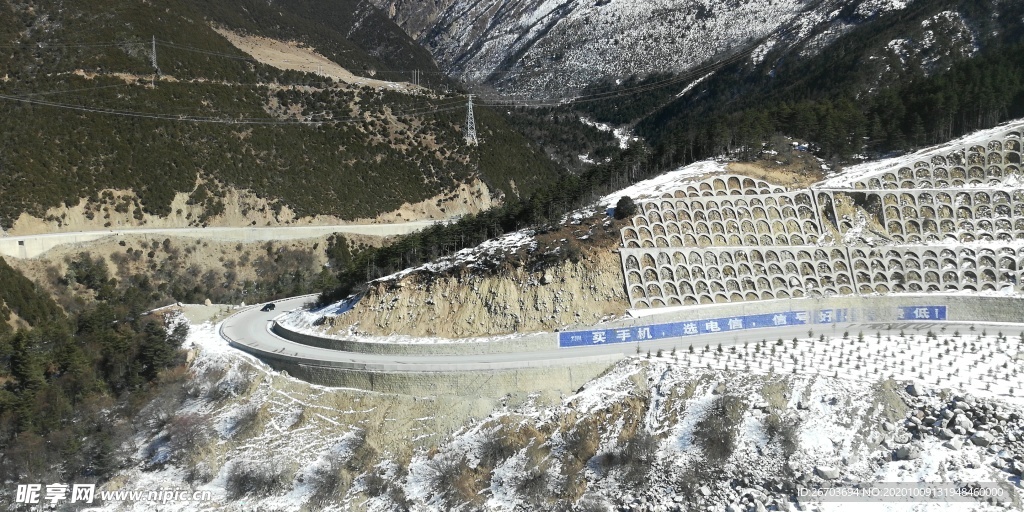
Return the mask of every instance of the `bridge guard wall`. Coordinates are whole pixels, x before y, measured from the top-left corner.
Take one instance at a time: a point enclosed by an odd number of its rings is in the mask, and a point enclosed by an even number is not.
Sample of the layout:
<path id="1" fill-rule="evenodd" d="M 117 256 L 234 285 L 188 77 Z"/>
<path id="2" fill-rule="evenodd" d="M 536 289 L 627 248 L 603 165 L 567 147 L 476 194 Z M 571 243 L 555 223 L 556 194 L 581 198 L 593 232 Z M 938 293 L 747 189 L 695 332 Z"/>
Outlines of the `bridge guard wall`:
<path id="1" fill-rule="evenodd" d="M 552 350 L 558 348 L 557 338 L 553 334 L 544 333 L 495 341 L 435 343 L 382 343 L 364 342 L 331 337 L 311 335 L 298 332 L 275 321 L 271 326 L 271 331 L 278 336 L 293 342 L 316 347 L 351 352 L 396 355 L 463 355 L 505 353 L 531 351 Z"/>
<path id="2" fill-rule="evenodd" d="M 322 366 L 295 361 L 265 357 L 261 358 L 278 371 L 287 371 L 290 375 L 315 384 L 359 389 L 377 392 L 416 395 L 439 395 L 498 398 L 511 394 L 523 395 L 543 392 L 572 393 L 610 368 L 619 357 L 608 357 L 572 365 L 521 368 L 502 370 L 446 372 L 400 372 L 372 371 Z"/>

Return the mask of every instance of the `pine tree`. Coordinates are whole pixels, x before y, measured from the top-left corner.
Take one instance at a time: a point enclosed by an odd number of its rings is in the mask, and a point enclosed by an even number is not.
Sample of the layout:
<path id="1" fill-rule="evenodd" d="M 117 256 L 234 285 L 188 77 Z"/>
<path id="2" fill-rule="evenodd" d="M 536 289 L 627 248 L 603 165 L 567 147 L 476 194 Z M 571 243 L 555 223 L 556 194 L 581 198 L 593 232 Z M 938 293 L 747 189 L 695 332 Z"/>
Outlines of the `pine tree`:
<path id="1" fill-rule="evenodd" d="M 17 383 L 17 388 L 23 390 L 39 390 L 45 382 L 41 364 L 33 346 L 35 344 L 24 330 L 18 330 L 11 341 L 11 375 Z"/>

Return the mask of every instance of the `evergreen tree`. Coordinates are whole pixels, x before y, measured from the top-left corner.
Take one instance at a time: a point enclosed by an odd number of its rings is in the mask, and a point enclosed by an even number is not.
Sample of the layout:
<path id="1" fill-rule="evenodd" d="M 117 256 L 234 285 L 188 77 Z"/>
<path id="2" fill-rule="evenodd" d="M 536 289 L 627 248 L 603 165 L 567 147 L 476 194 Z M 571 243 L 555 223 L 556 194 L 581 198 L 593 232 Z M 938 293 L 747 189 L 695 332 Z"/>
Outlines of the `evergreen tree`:
<path id="1" fill-rule="evenodd" d="M 631 198 L 627 196 L 622 196 L 615 205 L 614 218 L 618 220 L 629 218 L 636 214 L 637 210 L 637 206 Z"/>

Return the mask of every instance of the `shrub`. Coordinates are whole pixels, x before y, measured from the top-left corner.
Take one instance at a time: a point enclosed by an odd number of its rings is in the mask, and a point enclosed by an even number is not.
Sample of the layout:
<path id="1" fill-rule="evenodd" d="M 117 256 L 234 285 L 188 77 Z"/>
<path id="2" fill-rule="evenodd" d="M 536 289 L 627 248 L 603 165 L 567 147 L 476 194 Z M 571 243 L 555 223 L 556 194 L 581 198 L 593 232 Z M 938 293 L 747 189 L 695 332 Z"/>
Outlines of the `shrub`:
<path id="1" fill-rule="evenodd" d="M 435 489 L 445 508 L 450 510 L 456 508 L 465 503 L 474 501 L 479 499 L 479 491 L 481 485 L 474 472 L 467 466 L 465 458 L 457 460 L 437 457 L 427 463 L 432 473 L 430 480 L 431 488 Z"/>
<path id="2" fill-rule="evenodd" d="M 489 468 L 494 468 L 502 462 L 510 457 L 518 451 L 518 447 L 513 442 L 508 435 L 503 435 L 502 429 L 499 428 L 490 434 L 485 436 L 481 442 L 479 449 L 479 456 L 480 464 Z"/>
<path id="3" fill-rule="evenodd" d="M 765 429 L 771 442 L 778 443 L 786 459 L 793 455 L 799 446 L 798 435 L 800 424 L 799 418 L 792 416 L 783 416 L 774 410 L 765 420 Z"/>
<path id="4" fill-rule="evenodd" d="M 340 496 L 351 484 L 347 474 L 344 470 L 344 461 L 342 455 L 332 451 L 327 457 L 326 463 L 318 468 L 308 478 L 308 484 L 311 489 L 310 496 L 306 504 L 307 508 L 311 510 L 319 510 L 336 501 Z"/>
<path id="5" fill-rule="evenodd" d="M 590 422 L 580 422 L 571 430 L 565 433 L 563 437 L 563 445 L 567 454 L 568 454 L 578 462 L 578 466 L 582 466 L 587 461 L 596 454 L 600 443 L 600 437 L 598 429 Z"/>
<path id="6" fill-rule="evenodd" d="M 735 448 L 736 427 L 739 423 L 746 408 L 746 404 L 739 397 L 723 395 L 714 399 L 705 417 L 695 425 L 693 438 L 702 449 L 709 462 L 726 460 L 732 453 Z"/>
<path id="7" fill-rule="evenodd" d="M 175 453 L 189 454 L 208 442 L 212 437 L 210 429 L 207 425 L 209 419 L 202 415 L 193 413 L 188 413 L 175 417 L 168 423 L 167 430 L 170 437 L 170 447 Z"/>
<path id="8" fill-rule="evenodd" d="M 225 489 L 229 499 L 234 500 L 244 496 L 267 496 L 282 490 L 287 482 L 284 469 L 279 462 L 272 460 L 267 462 L 241 461 L 233 463 L 228 470 L 225 485 Z"/>
<path id="9" fill-rule="evenodd" d="M 549 494 L 548 490 L 549 478 L 548 472 L 543 467 L 534 467 L 527 469 L 525 476 L 517 483 L 517 490 L 522 496 L 526 502 L 532 505 L 538 505 L 544 503 L 547 499 Z"/>
<path id="10" fill-rule="evenodd" d="M 242 407 L 234 417 L 234 423 L 231 428 L 231 437 L 241 434 L 256 432 L 262 427 L 267 416 L 266 410 L 256 404 L 250 403 Z"/>
<path id="11" fill-rule="evenodd" d="M 629 485 L 643 485 L 646 480 L 646 476 L 653 464 L 659 441 L 657 437 L 647 432 L 640 432 L 621 443 L 617 449 L 598 455 L 597 462 L 605 473 L 619 467 L 623 469 L 622 481 Z"/>
<path id="12" fill-rule="evenodd" d="M 635 215 L 637 211 L 637 207 L 634 201 L 629 196 L 622 196 L 616 204 L 614 212 L 614 218 L 618 220 L 626 219 Z"/>

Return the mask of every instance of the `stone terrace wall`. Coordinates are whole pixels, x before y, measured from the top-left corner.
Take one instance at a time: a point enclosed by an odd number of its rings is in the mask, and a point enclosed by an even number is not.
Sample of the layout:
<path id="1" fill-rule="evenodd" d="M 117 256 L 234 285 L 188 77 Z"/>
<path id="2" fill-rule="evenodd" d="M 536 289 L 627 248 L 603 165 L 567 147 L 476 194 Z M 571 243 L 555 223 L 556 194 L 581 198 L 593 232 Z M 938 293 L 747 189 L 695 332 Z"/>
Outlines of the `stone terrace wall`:
<path id="1" fill-rule="evenodd" d="M 789 298 L 932 291 L 1022 291 L 1024 258 L 1024 179 L 1021 175 L 1021 133 L 1011 130 L 984 145 L 975 145 L 931 156 L 896 170 L 883 170 L 854 182 L 851 189 L 810 189 L 790 192 L 757 180 L 733 175 L 714 176 L 697 183 L 681 184 L 677 190 L 641 203 L 638 212 L 623 229 L 621 257 L 625 288 L 633 309 Z M 854 228 L 850 219 L 839 219 L 835 212 L 836 194 L 848 195 L 876 216 L 890 243 L 884 246 L 839 246 L 831 233 L 846 234 Z"/>

